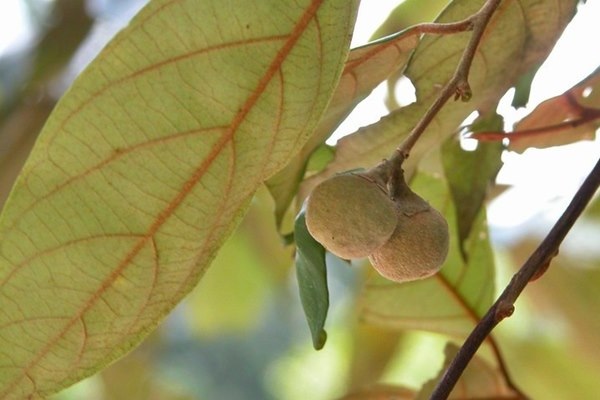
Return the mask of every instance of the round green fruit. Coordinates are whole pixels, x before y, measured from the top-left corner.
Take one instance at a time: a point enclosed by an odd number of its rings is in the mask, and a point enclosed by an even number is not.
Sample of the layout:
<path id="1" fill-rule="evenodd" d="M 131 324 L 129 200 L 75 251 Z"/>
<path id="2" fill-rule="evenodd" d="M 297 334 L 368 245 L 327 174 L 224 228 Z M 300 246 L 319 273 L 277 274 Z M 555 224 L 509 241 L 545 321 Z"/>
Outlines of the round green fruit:
<path id="1" fill-rule="evenodd" d="M 396 212 L 394 203 L 388 196 L 384 186 L 378 183 L 371 177 L 357 173 L 339 174 L 324 181 L 314 188 L 307 201 L 306 208 L 306 223 L 310 234 L 330 252 L 342 258 L 348 259 L 366 257 L 382 245 L 387 242 L 396 227 Z"/>
<path id="2" fill-rule="evenodd" d="M 406 187 L 405 191 L 396 201 L 397 224 L 393 233 L 387 242 L 372 253 L 369 258 L 374 268 L 385 278 L 398 282 L 403 282 L 426 278 L 438 272 L 446 258 L 448 252 L 449 240 L 448 226 L 445 218 L 425 201 Z"/>

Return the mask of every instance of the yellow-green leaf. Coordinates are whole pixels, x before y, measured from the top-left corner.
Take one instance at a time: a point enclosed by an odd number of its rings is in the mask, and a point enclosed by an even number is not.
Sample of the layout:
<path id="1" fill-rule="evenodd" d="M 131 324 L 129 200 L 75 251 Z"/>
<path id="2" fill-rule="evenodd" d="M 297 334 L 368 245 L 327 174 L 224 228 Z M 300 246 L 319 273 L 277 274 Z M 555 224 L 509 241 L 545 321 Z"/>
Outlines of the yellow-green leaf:
<path id="1" fill-rule="evenodd" d="M 0 398 L 42 398 L 102 368 L 140 342 L 197 282 L 224 240 L 238 223 L 252 195 L 262 181 L 278 171 L 306 141 L 327 104 L 341 72 L 358 2 L 343 0 L 259 1 L 183 0 L 153 0 L 119 33 L 65 94 L 50 117 L 7 202 L 0 219 Z"/>
<path id="2" fill-rule="evenodd" d="M 251 204 L 243 220 L 235 231 L 221 247 L 210 268 L 203 277 L 201 281 L 188 295 L 184 302 L 184 314 L 193 333 L 200 337 L 216 337 L 222 335 L 245 333 L 256 328 L 260 321 L 256 317 L 271 298 L 273 286 L 289 278 L 293 248 L 282 244 L 278 233 L 274 228 L 273 201 L 266 188 L 262 185 L 252 199 Z"/>

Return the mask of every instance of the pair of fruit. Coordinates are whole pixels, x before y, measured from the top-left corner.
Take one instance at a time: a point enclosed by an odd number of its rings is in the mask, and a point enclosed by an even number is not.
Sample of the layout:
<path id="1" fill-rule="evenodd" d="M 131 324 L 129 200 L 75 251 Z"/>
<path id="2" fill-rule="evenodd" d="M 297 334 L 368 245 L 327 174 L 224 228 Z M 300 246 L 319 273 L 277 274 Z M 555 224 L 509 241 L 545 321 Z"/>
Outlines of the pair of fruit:
<path id="1" fill-rule="evenodd" d="M 433 275 L 441 268 L 448 251 L 448 226 L 443 216 L 415 193 L 402 181 L 394 199 L 390 197 L 387 186 L 373 175 L 365 173 L 345 173 L 333 177 L 317 185 L 307 200 L 306 211 L 306 223 L 310 234 L 330 252 L 344 259 L 369 257 L 372 265 L 385 278 L 398 282 L 420 279 Z"/>

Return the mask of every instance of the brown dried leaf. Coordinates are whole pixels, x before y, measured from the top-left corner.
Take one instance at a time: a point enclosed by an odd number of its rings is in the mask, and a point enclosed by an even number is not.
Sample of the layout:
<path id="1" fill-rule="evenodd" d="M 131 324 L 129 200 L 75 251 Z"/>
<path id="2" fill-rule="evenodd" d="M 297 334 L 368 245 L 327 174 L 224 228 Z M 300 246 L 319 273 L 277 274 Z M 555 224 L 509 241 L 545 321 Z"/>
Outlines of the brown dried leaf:
<path id="1" fill-rule="evenodd" d="M 560 95 L 549 99 L 538 105 L 530 114 L 515 125 L 515 131 L 507 135 L 510 140 L 509 150 L 521 152 L 531 147 L 544 148 L 566 144 L 581 140 L 593 140 L 597 129 L 600 125 L 600 67 L 590 75 L 567 91 Z"/>

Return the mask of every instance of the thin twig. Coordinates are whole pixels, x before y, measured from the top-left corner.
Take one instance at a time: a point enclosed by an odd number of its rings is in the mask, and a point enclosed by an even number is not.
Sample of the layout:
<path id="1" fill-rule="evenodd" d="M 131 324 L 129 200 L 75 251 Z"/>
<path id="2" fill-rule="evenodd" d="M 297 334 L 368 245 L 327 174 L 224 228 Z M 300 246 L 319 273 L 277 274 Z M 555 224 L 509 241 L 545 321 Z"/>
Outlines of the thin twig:
<path id="1" fill-rule="evenodd" d="M 551 260 L 558 252 L 558 248 L 591 199 L 600 185 L 600 159 L 587 177 L 569 205 L 543 241 L 519 270 L 513 277 L 503 292 L 477 325 L 447 368 L 442 378 L 431 395 L 430 400 L 443 400 L 447 398 L 466 367 L 482 343 L 498 323 L 513 314 L 515 301 L 530 281 L 538 277 L 545 271 Z"/>
<path id="2" fill-rule="evenodd" d="M 426 129 L 448 100 L 453 97 L 467 102 L 471 97 L 471 90 L 468 81 L 469 71 L 478 46 L 489 21 L 502 0 L 487 0 L 480 10 L 465 20 L 458 23 L 463 24 L 469 23 L 472 27 L 472 35 L 464 50 L 456 69 L 453 75 L 440 92 L 436 99 L 413 128 L 409 134 L 387 162 L 391 164 L 391 168 L 385 168 L 391 171 L 400 170 L 403 162 L 408 157 L 411 150 Z M 396 185 L 392 178 L 389 182 L 391 196 L 394 197 Z M 427 29 L 423 25 L 420 29 Z"/>
<path id="3" fill-rule="evenodd" d="M 471 90 L 468 81 L 469 71 L 477 49 L 489 20 L 499 5 L 502 0 L 488 0 L 479 11 L 467 19 L 473 24 L 472 35 L 463 53 L 455 71 L 452 77 L 440 92 L 437 98 L 434 102 L 415 126 L 407 137 L 397 150 L 398 153 L 401 153 L 403 158 L 407 158 L 408 154 L 426 128 L 448 100 L 452 97 L 466 101 L 470 100 L 471 94 Z"/>

